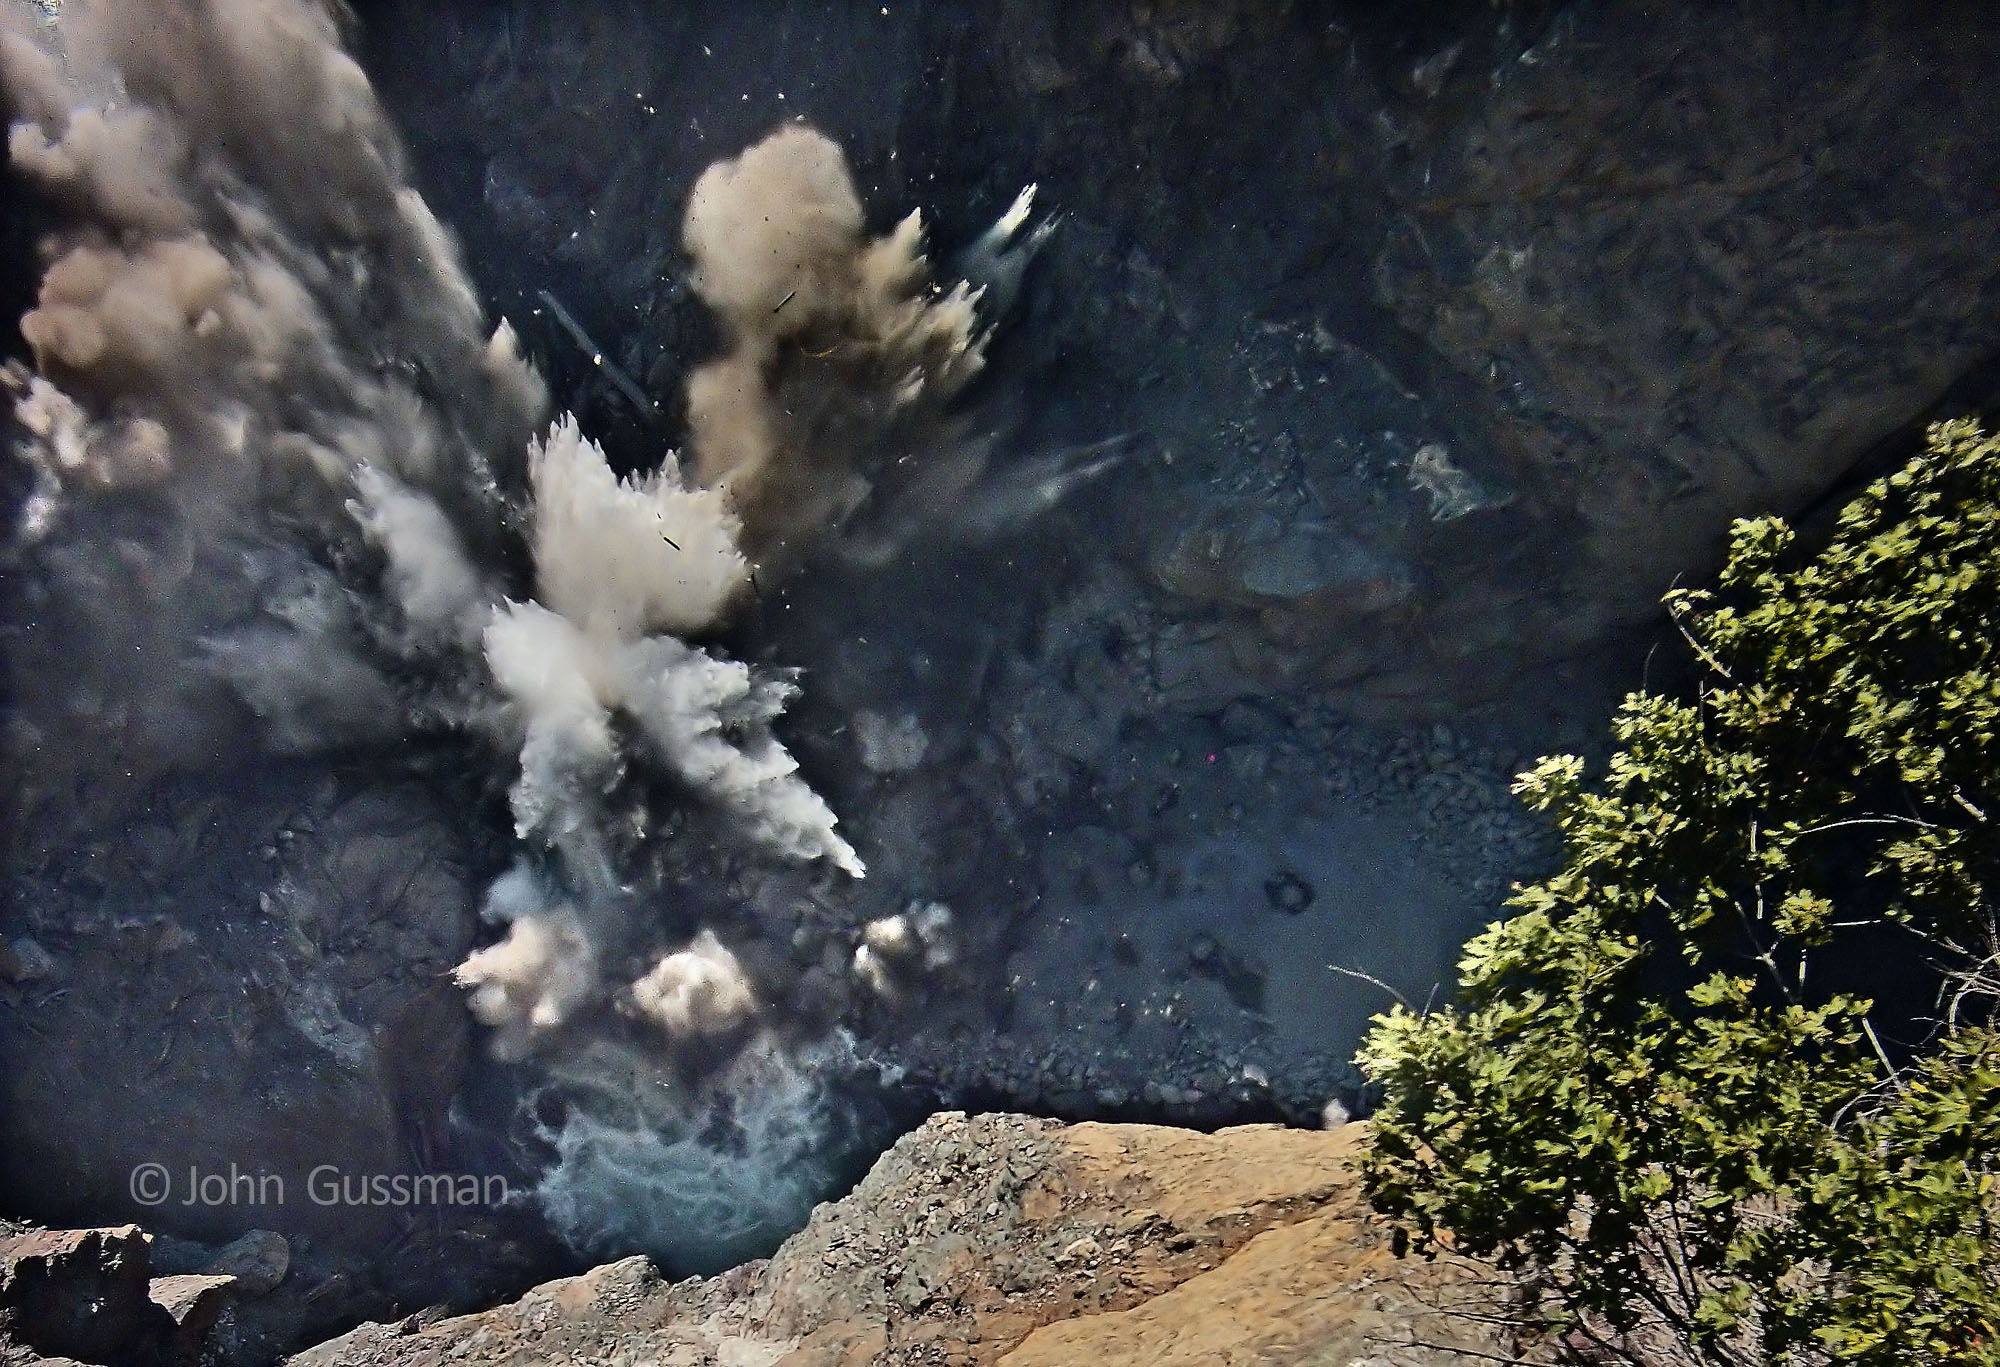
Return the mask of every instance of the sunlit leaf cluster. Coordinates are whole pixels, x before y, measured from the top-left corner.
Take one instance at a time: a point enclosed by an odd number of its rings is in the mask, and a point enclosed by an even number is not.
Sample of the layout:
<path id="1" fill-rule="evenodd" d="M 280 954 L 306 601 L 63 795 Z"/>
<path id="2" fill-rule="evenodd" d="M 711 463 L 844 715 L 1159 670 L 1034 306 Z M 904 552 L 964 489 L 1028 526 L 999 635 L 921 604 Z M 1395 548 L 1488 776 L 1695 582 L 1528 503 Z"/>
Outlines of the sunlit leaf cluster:
<path id="1" fill-rule="evenodd" d="M 1924 455 L 1855 499 L 1814 554 L 1777 518 L 1739 522 L 1718 586 L 1667 600 L 1700 670 L 1692 697 L 1630 696 L 1613 723 L 1618 752 L 1599 776 L 1571 756 L 1548 757 L 1518 779 L 1516 792 L 1555 823 L 1565 843 L 1563 868 L 1511 898 L 1513 914 L 1467 944 L 1456 1006 L 1380 1016 L 1360 1059 L 1383 1093 L 1365 1170 L 1374 1200 L 1424 1249 L 1443 1246 L 1498 1262 L 1538 1289 L 1558 1344 L 1639 1361 L 2000 1363 L 2000 1037 L 1993 1028 L 2000 842 L 2000 440 L 1959 421 L 1932 428 Z"/>

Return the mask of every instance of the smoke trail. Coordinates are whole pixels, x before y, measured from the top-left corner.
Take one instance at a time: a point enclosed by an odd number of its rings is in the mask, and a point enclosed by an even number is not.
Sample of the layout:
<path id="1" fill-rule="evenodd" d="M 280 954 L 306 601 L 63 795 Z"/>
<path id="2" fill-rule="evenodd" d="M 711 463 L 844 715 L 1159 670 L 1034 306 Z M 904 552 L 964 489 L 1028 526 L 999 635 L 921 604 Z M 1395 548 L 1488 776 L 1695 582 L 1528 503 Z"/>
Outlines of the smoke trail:
<path id="1" fill-rule="evenodd" d="M 489 891 L 484 915 L 506 931 L 456 971 L 499 1056 L 532 1061 L 564 1103 L 561 1123 L 539 1121 L 557 1160 L 541 1190 L 551 1220 L 579 1247 L 635 1239 L 666 1203 L 703 1191 L 730 1206 L 709 1243 L 728 1249 L 796 1219 L 821 1192 L 833 1105 L 812 1047 L 785 1042 L 787 1008 L 715 933 L 662 913 L 663 881 L 634 873 L 662 791 L 709 812 L 744 849 L 862 876 L 862 860 L 772 730 L 798 685 L 694 644 L 741 604 L 756 562 L 787 558 L 866 499 L 885 436 L 942 411 L 983 363 L 976 290 L 931 288 L 916 214 L 873 243 L 840 150 L 816 131 L 790 126 L 700 178 L 684 223 L 696 289 L 724 321 L 730 349 L 690 377 L 691 471 L 669 452 L 651 474 L 619 479 L 570 416 L 548 421 L 546 393 L 504 320 L 490 330 L 452 239 L 408 182 L 401 145 L 317 0 L 68 0 L 58 15 L 0 0 L 0 80 L 13 166 L 68 215 L 21 330 L 35 363 L 3 372 L 34 486 L 5 549 L 41 596 L 16 671 L 9 744 L 44 811 L 102 820 L 91 786 L 120 771 L 138 788 L 163 772 L 214 765 L 248 713 L 271 753 L 305 754 L 447 731 L 508 766 L 522 863 Z M 947 958 L 943 913 L 874 928 L 854 973 L 877 990 Z M 1027 206 L 983 250 L 996 262 Z"/>

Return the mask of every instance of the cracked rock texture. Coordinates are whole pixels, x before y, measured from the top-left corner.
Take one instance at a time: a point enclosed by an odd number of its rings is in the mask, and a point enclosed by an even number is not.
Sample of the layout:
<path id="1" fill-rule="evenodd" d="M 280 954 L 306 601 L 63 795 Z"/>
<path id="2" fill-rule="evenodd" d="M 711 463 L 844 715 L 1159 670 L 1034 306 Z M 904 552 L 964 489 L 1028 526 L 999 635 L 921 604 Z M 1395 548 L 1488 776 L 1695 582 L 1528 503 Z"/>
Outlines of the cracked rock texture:
<path id="1" fill-rule="evenodd" d="M 629 1259 L 535 1289 L 518 1301 L 474 1316 L 363 1327 L 293 1358 L 293 1367 L 427 1367 L 431 1364 L 661 1364 L 665 1367 L 834 1367 L 849 1364 L 1026 1364 L 1365 1363 L 1372 1367 L 1414 1367 L 1458 1361 L 1451 1347 L 1498 1353 L 1506 1347 L 1489 1327 L 1457 1314 L 1490 1304 L 1469 1266 L 1395 1259 L 1350 1166 L 1366 1127 L 1311 1132 L 1250 1125 L 1209 1135 L 1158 1126 L 1059 1123 L 1016 1116 L 943 1113 L 897 1143 L 850 1196 L 825 1206 L 772 1257 L 710 1279 L 666 1284 L 645 1259 Z"/>

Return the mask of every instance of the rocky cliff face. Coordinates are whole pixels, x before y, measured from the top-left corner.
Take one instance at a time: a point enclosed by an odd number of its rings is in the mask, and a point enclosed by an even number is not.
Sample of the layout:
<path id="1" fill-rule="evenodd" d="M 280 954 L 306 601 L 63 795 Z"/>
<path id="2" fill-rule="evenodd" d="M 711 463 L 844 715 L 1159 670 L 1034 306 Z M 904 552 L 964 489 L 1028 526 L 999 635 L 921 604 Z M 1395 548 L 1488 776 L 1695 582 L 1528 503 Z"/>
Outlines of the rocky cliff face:
<path id="1" fill-rule="evenodd" d="M 234 1247 L 237 1260 L 229 1269 L 171 1272 L 159 1265 L 152 1237 L 136 1226 L 66 1231 L 34 1229 L 0 1221 L 0 1362 L 12 1367 L 78 1362 L 140 1367 L 194 1362 L 207 1351 L 214 1362 L 225 1338 L 245 1344 L 237 1333 L 212 1334 L 224 1313 L 233 1313 L 237 1296 L 265 1294 L 285 1274 L 289 1252 L 283 1240 L 269 1234 Z"/>
<path id="2" fill-rule="evenodd" d="M 408 122 L 444 176 L 478 195 L 464 213 L 493 234 L 501 287 L 532 279 L 601 292 L 605 339 L 641 373 L 669 374 L 691 337 L 674 291 L 678 187 L 690 171 L 782 118 L 810 117 L 848 144 L 877 213 L 923 204 L 949 244 L 1029 180 L 1066 215 L 1007 362 L 1035 375 L 1020 445 L 1136 431 L 1154 445 L 1092 510 L 1105 557 L 1136 576 L 1144 695 L 1194 711 L 1297 687 L 1329 688 L 1351 712 L 1446 714 L 1651 617 L 1666 585 L 1714 565 L 1730 517 L 1810 506 L 1867 450 L 2000 350 L 2000 207 L 1990 187 L 1999 153 L 1978 116 L 1995 89 L 1996 41 L 1973 6 L 1931 6 L 1921 17 L 1858 5 L 1807 22 L 1787 3 L 1734 6 L 1727 15 L 1620 3 L 1430 6 L 1422 17 L 1285 3 L 1011 3 L 981 9 L 776 6 L 729 22 L 596 5 L 586 22 L 529 5 L 381 7 L 374 43 L 409 91 Z M 462 97 L 433 100 L 431 63 L 442 53 Z M 615 150 L 580 169 L 570 150 L 582 135 Z"/>
<path id="3" fill-rule="evenodd" d="M 183 1238 L 221 1244 L 259 1226 L 302 1240 L 292 1328 L 338 1325 L 398 1298 L 475 1300 L 517 1286 L 551 1255 L 533 1222 L 482 1208 L 419 1221 L 391 1208 L 328 1208 L 305 1196 L 311 1170 L 331 1162 L 351 1172 L 400 1172 L 478 1160 L 473 1151 L 455 1153 L 448 1113 L 471 1062 L 471 1026 L 446 975 L 473 938 L 477 847 L 422 785 L 347 787 L 327 775 L 291 773 L 205 797 L 182 785 L 130 813 L 121 836 L 41 860 L 16 855 L 13 890 L 28 902 L 10 921 L 13 967 L 0 958 L 0 1177 L 6 1206 L 50 1222 L 88 1222 L 115 1211 Z M 280 1185 L 230 1185 L 235 1173 L 275 1178 Z M 134 1187 L 140 1170 L 157 1174 L 157 1191 Z M 202 1178 L 218 1183 L 218 1199 L 199 1198 Z"/>
<path id="4" fill-rule="evenodd" d="M 824 1207 L 771 1258 L 712 1279 L 667 1284 L 643 1258 L 613 1263 L 476 1316 L 367 1326 L 292 1358 L 293 1367 L 408 1367 L 444 1361 L 487 1364 L 653 1362 L 689 1367 L 755 1363 L 796 1367 L 842 1364 L 1032 1364 L 1365 1363 L 1372 1367 L 1417 1367 L 1463 1360 L 1453 1349 L 1499 1352 L 1505 1345 L 1470 1313 L 1493 1308 L 1470 1267 L 1394 1259 L 1348 1167 L 1362 1128 L 1315 1132 L 1249 1126 L 1209 1135 L 1152 1126 L 1078 1124 L 944 1113 L 895 1145 L 851 1195 Z"/>

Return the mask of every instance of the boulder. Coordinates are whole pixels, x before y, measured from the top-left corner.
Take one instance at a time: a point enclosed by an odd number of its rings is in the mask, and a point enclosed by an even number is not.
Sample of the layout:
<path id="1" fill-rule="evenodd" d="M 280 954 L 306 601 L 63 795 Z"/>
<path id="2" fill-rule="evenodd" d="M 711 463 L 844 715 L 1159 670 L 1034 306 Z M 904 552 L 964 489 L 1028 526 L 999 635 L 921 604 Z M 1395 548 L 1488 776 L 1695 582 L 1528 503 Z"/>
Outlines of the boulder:
<path id="1" fill-rule="evenodd" d="M 62 1355 L 97 1363 L 130 1362 L 143 1358 L 176 1329 L 174 1319 L 150 1297 L 149 1237 L 135 1225 L 76 1230 L 31 1230 L 0 1237 L 0 1344 L 7 1341 L 45 1355 Z"/>
<path id="2" fill-rule="evenodd" d="M 250 1231 L 226 1246 L 209 1261 L 204 1272 L 232 1280 L 242 1295 L 252 1297 L 268 1294 L 284 1281 L 290 1269 L 291 1253 L 288 1241 L 276 1232 L 259 1229 Z"/>
<path id="3" fill-rule="evenodd" d="M 170 1316 L 176 1327 L 175 1342 L 177 1357 L 191 1362 L 198 1353 L 202 1342 L 230 1302 L 236 1283 L 232 1277 L 200 1274 L 182 1274 L 151 1279 L 149 1298 Z"/>

